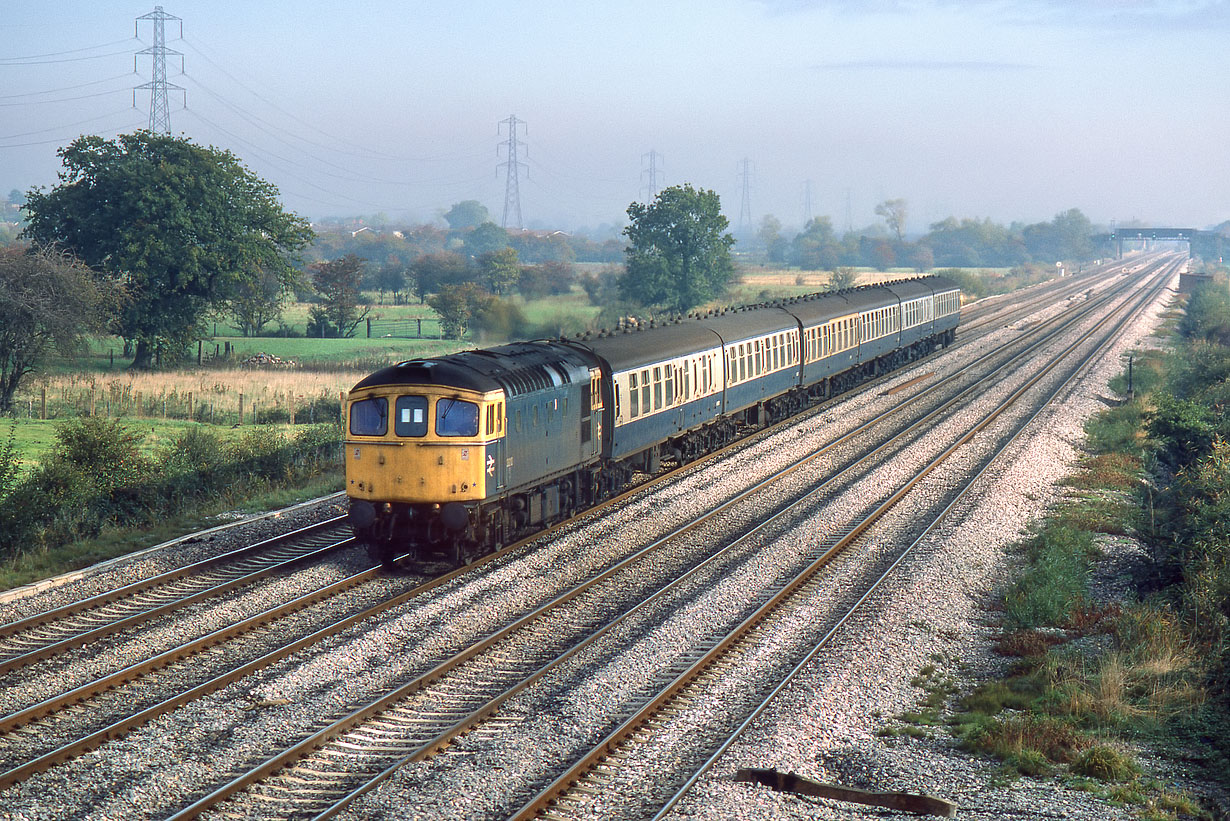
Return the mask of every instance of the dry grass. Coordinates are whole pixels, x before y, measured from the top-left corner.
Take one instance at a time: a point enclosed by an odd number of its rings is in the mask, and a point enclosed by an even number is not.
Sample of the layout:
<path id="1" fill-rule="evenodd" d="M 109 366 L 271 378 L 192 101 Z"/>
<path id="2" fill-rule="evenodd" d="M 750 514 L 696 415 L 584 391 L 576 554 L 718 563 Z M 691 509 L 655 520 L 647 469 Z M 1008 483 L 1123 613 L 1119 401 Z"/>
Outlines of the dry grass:
<path id="1" fill-rule="evenodd" d="M 46 388 L 50 415 L 61 415 L 70 408 L 77 414 L 87 414 L 92 406 L 96 413 L 161 416 L 165 402 L 169 416 L 183 416 L 190 393 L 196 408 L 211 404 L 218 415 L 236 414 L 242 395 L 246 414 L 254 407 L 303 407 L 320 398 L 336 399 L 366 374 L 358 371 L 308 372 L 285 369 L 242 369 L 234 370 L 192 369 L 155 372 L 111 373 L 89 372 L 51 376 L 31 384 L 28 393 L 38 398 L 41 389 Z"/>

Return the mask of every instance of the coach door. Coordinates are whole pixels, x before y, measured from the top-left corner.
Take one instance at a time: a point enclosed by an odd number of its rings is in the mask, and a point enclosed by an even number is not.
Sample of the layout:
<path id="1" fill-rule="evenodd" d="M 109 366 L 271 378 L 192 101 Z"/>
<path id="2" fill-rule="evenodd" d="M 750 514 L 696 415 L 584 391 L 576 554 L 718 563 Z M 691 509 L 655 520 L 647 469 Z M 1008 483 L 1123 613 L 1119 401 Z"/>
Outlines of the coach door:
<path id="1" fill-rule="evenodd" d="M 581 458 L 585 462 L 596 455 L 600 447 L 601 432 L 601 412 L 603 407 L 601 393 L 600 369 L 589 370 L 590 380 L 582 389 L 580 423 L 580 434 Z"/>

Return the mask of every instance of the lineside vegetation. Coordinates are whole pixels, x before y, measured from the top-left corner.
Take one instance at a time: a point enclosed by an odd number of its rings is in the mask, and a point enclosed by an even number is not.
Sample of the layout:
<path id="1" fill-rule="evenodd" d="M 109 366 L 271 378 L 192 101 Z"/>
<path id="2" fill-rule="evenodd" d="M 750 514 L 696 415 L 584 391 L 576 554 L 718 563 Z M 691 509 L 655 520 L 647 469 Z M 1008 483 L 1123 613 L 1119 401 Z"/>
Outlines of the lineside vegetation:
<path id="1" fill-rule="evenodd" d="M 1023 568 L 1002 593 L 997 652 L 1014 660 L 1004 677 L 983 682 L 961 697 L 952 682 L 940 684 L 933 668 L 916 680 L 931 711 L 924 723 L 911 713 L 898 717 L 906 726 L 888 728 L 886 735 L 920 734 L 920 726 L 939 724 L 947 706 L 949 728 L 968 748 L 1000 759 L 1006 776 L 1060 777 L 1071 787 L 1097 793 L 1114 802 L 1138 806 L 1143 818 L 1165 819 L 1204 814 L 1195 798 L 1148 773 L 1133 753 L 1140 743 L 1199 767 L 1207 780 L 1230 788 L 1230 493 L 1230 296 L 1224 270 L 1217 280 L 1194 291 L 1173 330 L 1171 351 L 1138 353 L 1132 366 L 1132 396 L 1088 421 L 1085 460 L 1069 482 L 1071 492 L 1018 547 Z M 1129 561 L 1130 590 L 1119 598 L 1096 598 L 1091 586 L 1116 539 L 1121 563 L 1129 538 L 1136 546 L 1136 561 Z M 1126 372 L 1111 385 L 1120 395 L 1129 393 Z"/>

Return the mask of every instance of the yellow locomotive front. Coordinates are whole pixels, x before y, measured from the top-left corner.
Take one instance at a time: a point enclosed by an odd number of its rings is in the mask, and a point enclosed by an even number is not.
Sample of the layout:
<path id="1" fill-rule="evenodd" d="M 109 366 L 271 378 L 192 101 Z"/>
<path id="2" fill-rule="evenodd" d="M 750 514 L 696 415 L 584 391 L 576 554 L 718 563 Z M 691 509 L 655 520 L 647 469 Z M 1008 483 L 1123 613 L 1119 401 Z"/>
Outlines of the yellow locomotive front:
<path id="1" fill-rule="evenodd" d="M 387 563 L 406 553 L 417 559 L 436 557 L 456 564 L 463 560 L 466 543 L 481 538 L 481 502 L 498 492 L 497 466 L 504 433 L 505 394 L 498 386 L 442 384 L 433 380 L 373 382 L 370 377 L 351 391 L 347 403 L 348 432 L 345 441 L 346 488 L 350 501 L 350 521 L 358 539 L 368 544 L 375 557 Z"/>

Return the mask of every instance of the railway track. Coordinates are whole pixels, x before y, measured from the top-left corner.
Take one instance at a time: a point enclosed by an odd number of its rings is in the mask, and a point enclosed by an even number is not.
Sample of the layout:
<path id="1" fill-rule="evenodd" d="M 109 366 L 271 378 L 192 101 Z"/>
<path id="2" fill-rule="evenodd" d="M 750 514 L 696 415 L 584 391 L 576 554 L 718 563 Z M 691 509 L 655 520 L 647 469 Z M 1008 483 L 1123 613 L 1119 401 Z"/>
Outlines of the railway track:
<path id="1" fill-rule="evenodd" d="M 702 523 L 698 521 L 646 547 L 607 572 L 576 587 L 373 702 L 324 727 L 175 815 L 176 819 L 192 817 L 262 780 L 256 809 L 246 807 L 248 814 L 328 817 L 408 763 L 425 759 L 476 728 L 488 725 L 501 706 L 656 602 L 696 583 L 697 577 L 722 578 L 750 557 L 737 552 L 771 523 L 796 514 L 797 500 L 706 558 L 685 550 L 677 565 L 695 568 L 663 586 L 657 582 L 637 585 L 615 575 L 662 552 L 666 543 L 684 537 Z M 925 471 L 845 532 L 823 541 L 805 563 L 809 569 L 765 600 L 777 602 L 804 583 L 918 483 L 1048 374 L 1050 369 L 1036 375 L 932 462 Z M 918 429 L 955 404 L 955 398 L 895 436 L 907 447 L 918 442 Z M 583 614 L 617 613 L 601 623 L 582 624 L 586 619 L 560 615 L 561 609 L 584 599 Z M 649 592 L 617 606 L 598 592 L 604 584 L 623 592 L 642 588 Z M 705 516 L 702 521 L 729 515 L 737 503 L 760 490 L 760 486 Z M 810 500 L 838 481 L 836 477 L 805 495 Z M 265 781 L 271 774 L 294 764 L 287 774 L 273 782 Z M 720 643 L 699 645 L 708 659 Z M 508 652 L 512 645 L 535 650 L 517 655 Z M 882 456 L 891 446 L 887 443 L 868 456 Z M 995 373 L 1011 370 L 1012 361 L 997 366 Z M 485 667 L 499 673 L 484 675 L 474 669 Z M 558 790 L 549 788 L 543 792 L 551 799 Z M 781 476 L 805 464 L 801 460 Z M 340 762 L 349 761 L 350 773 Z M 851 481 L 866 480 L 867 473 Z M 874 469 L 883 469 L 883 458 Z M 968 386 L 966 394 L 980 386 Z"/>
<path id="2" fill-rule="evenodd" d="M 0 625 L 0 675 L 133 628 L 198 602 L 220 596 L 274 575 L 318 560 L 353 543 L 342 515 L 317 524 L 267 539 L 237 550 L 169 571 L 83 600 Z"/>
<path id="3" fill-rule="evenodd" d="M 477 571 L 477 567 L 462 570 L 425 585 L 416 586 L 378 607 L 359 611 L 333 625 L 295 638 L 247 663 L 235 666 L 221 676 L 183 691 L 157 704 L 94 729 L 73 742 L 59 746 L 0 775 L 0 787 L 18 783 L 34 774 L 96 746 L 106 739 L 117 737 L 137 726 L 193 700 L 302 650 L 319 645 L 323 641 L 365 620 L 396 607 L 441 585 L 450 584 L 462 574 Z M 361 574 L 340 581 L 335 590 L 320 591 L 320 595 L 312 602 L 306 596 L 303 601 L 289 603 L 284 613 L 270 611 L 245 620 L 226 633 L 201 638 L 194 646 L 185 645 L 144 662 L 148 669 L 127 669 L 118 671 L 107 681 L 96 686 L 103 690 L 113 688 L 125 681 L 176 662 L 183 657 L 199 653 L 206 648 L 218 646 L 236 636 L 275 623 L 289 613 L 296 612 L 319 602 L 346 589 L 369 582 L 375 574 L 375 568 L 365 572 L 373 576 Z M 65 693 L 0 719 L 0 732 L 9 731 L 21 726 L 26 726 L 25 734 L 29 736 L 37 734 L 42 717 L 51 715 L 82 699 L 92 698 L 93 694 L 81 689 L 75 689 L 70 693 Z M 117 630 L 129 629 L 144 619 L 154 618 L 157 613 L 165 614 L 176 606 L 169 601 L 157 601 L 155 595 L 153 605 L 108 619 L 107 624 L 124 625 L 113 628 Z M 243 584 L 232 579 L 204 586 L 185 595 L 195 597 L 195 601 L 222 594 Z M 632 504 L 637 494 L 644 491 L 645 485 L 611 502 L 608 506 L 617 507 L 622 504 Z M 479 566 L 519 549 L 522 545 L 513 545 L 496 556 L 485 557 Z M 72 641 L 73 635 L 44 642 L 43 647 L 49 647 L 65 640 Z M 252 572 L 269 574 L 281 572 L 270 565 Z M 311 561 L 300 558 L 285 557 L 282 570 L 297 561 Z M 143 595 L 135 584 L 128 594 Z M 859 429 L 864 431 L 881 420 L 876 420 Z M 734 449 L 749 446 L 746 440 L 737 444 Z M 221 588 L 226 585 L 232 586 L 210 593 L 206 591 L 213 588 Z M 83 612 L 91 608 L 78 605 L 74 608 Z M 836 448 L 841 440 L 831 443 L 828 449 Z M 1082 284 L 1076 290 L 1088 290 L 1088 285 Z M 751 438 L 756 439 L 769 435 L 770 431 Z M 1002 324 L 1004 318 L 998 317 L 993 324 Z M 108 629 L 103 624 L 89 629 Z M 92 640 L 84 637 L 77 644 Z M 579 591 L 574 598 L 587 594 Z M 940 383 L 925 390 L 937 389 Z M 668 476 L 651 483 L 656 485 Z M 798 424 L 798 417 L 789 424 Z M 142 613 L 154 613 L 143 618 Z M 83 635 L 88 631 L 78 631 L 78 635 Z M 912 396 L 912 400 L 918 401 L 918 396 Z M 696 467 L 694 462 L 687 470 Z"/>
<path id="4" fill-rule="evenodd" d="M 645 804 L 658 807 L 653 821 L 664 818 L 694 784 L 711 767 L 773 699 L 815 656 L 826 648 L 843 627 L 880 587 L 890 583 L 894 572 L 910 554 L 950 514 L 995 461 L 1111 341 L 1130 317 L 1130 311 L 1115 311 L 1123 317 L 1112 323 L 1113 315 L 1080 338 L 910 478 L 884 502 L 833 542 L 831 547 L 737 627 L 706 645 L 689 664 L 680 664 L 676 677 L 508 818 L 518 821 L 535 818 L 564 819 L 626 816 L 643 817 Z M 747 684 L 749 676 L 738 672 L 754 656 L 780 655 L 763 651 L 781 624 L 790 621 L 797 627 L 813 619 L 791 618 L 797 611 L 814 607 L 809 598 L 817 593 L 816 576 L 832 555 L 854 544 L 914 488 L 931 476 L 947 459 L 987 428 L 1071 355 L 1077 360 L 1054 385 L 1046 386 L 1044 396 L 996 442 L 996 447 L 927 513 L 918 531 L 882 570 L 878 567 L 853 604 L 843 606 L 826 619 L 805 651 L 785 665 L 769 661 L 776 669 L 758 699 L 723 730 L 714 730 L 714 711 L 700 706 L 731 695 L 721 692 L 723 682 L 736 678 Z M 629 807 L 626 792 L 621 801 L 602 801 L 630 783 L 651 780 L 654 765 L 661 763 L 663 738 L 668 724 L 708 728 L 708 746 L 665 798 L 649 799 L 642 793 L 634 794 L 635 807 Z M 1106 324 L 1112 325 L 1099 342 L 1086 352 L 1076 354 L 1081 343 Z M 1136 302 L 1143 306 L 1160 287 L 1160 278 L 1151 292 Z"/>

